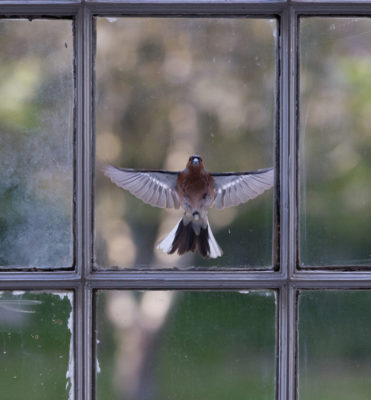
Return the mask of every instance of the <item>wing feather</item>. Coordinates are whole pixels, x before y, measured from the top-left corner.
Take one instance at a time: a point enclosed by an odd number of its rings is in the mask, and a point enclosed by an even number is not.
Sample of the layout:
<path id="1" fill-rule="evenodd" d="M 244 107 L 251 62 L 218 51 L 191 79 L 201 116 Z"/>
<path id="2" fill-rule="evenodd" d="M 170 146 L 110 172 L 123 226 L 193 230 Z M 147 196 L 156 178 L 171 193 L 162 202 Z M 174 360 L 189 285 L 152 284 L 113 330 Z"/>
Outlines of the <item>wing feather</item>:
<path id="1" fill-rule="evenodd" d="M 146 181 L 145 177 L 140 177 L 141 186 L 137 192 L 136 195 L 137 197 L 141 198 L 145 197 L 146 194 L 149 189 L 149 187 L 147 187 L 151 185 L 146 186 Z"/>
<path id="2" fill-rule="evenodd" d="M 148 196 L 148 203 L 153 206 L 155 203 L 156 205 L 156 199 L 158 196 L 158 186 L 153 180 L 152 183 L 152 188 Z"/>
<path id="3" fill-rule="evenodd" d="M 239 204 L 243 203 L 243 198 L 244 200 L 242 186 L 240 180 L 235 184 L 234 191 Z"/>
<path id="4" fill-rule="evenodd" d="M 274 169 L 271 168 L 242 173 L 231 173 L 211 174 L 214 180 L 214 191 L 215 195 L 214 206 L 219 209 L 235 206 L 245 202 L 256 197 L 272 187 L 274 182 Z"/>
<path id="5" fill-rule="evenodd" d="M 166 208 L 166 198 L 165 189 L 162 187 L 161 186 L 160 193 L 158 200 L 159 206 L 162 208 Z"/>
<path id="6" fill-rule="evenodd" d="M 175 191 L 173 191 L 170 193 L 173 199 L 174 204 L 174 208 L 178 209 L 180 206 L 180 199 L 177 192 Z"/>
<path id="7" fill-rule="evenodd" d="M 174 201 L 172 195 L 167 191 L 165 191 L 166 201 L 166 207 L 169 208 L 174 208 Z"/>
<path id="8" fill-rule="evenodd" d="M 150 180 L 148 184 L 144 186 L 144 192 L 143 197 L 141 197 L 145 203 L 149 204 L 149 201 L 153 194 L 154 187 L 155 185 L 154 181 Z"/>
<path id="9" fill-rule="evenodd" d="M 230 187 L 229 194 L 230 199 L 232 207 L 233 206 L 235 206 L 241 203 L 241 202 L 238 198 L 236 191 L 236 185 L 234 185 Z"/>
<path id="10" fill-rule="evenodd" d="M 180 202 L 177 190 L 177 180 L 178 172 L 173 172 L 157 170 L 145 170 L 121 169 L 107 164 L 103 169 L 104 174 L 114 183 L 120 187 L 127 190 L 132 194 L 141 200 L 150 205 L 162 208 L 180 208 Z"/>
<path id="11" fill-rule="evenodd" d="M 242 203 L 245 197 L 249 195 L 248 189 L 245 184 L 244 184 L 242 179 L 241 179 L 238 184 L 238 191 L 240 192 L 240 196 L 239 197 Z"/>

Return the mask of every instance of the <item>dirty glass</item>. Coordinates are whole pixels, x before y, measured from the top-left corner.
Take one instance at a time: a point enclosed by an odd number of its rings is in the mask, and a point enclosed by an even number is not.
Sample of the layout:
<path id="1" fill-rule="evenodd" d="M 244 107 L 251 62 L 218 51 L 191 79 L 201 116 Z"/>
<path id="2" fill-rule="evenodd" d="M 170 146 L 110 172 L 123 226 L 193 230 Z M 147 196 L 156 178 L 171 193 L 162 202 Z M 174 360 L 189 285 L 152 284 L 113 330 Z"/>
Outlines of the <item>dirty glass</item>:
<path id="1" fill-rule="evenodd" d="M 300 207 L 301 258 L 302 264 L 309 266 L 340 265 L 371 265 L 370 237 L 371 231 L 371 187 L 369 180 L 371 173 L 371 24 L 370 18 L 317 18 L 301 18 L 300 23 L 300 133 L 301 202 Z"/>
<path id="2" fill-rule="evenodd" d="M 299 303 L 299 400 L 326 399 L 346 400 L 350 399 L 365 400 L 369 398 L 371 391 L 371 345 L 370 341 L 371 331 L 371 292 L 367 290 L 359 290 L 343 291 L 338 290 L 334 291 L 304 291 L 300 294 Z"/>
<path id="3" fill-rule="evenodd" d="M 66 20 L 30 20 L 0 19 L 0 168 L 1 172 L 0 189 L 0 267 L 28 267 L 44 268 L 71 267 L 72 263 L 73 165 L 73 54 L 72 21 Z"/>
<path id="4" fill-rule="evenodd" d="M 203 155 L 206 169 L 211 172 L 246 171 L 273 166 L 273 149 L 275 98 L 275 64 L 276 20 L 233 18 L 97 18 L 96 80 L 96 152 L 97 164 L 96 179 L 95 254 L 97 267 L 144 268 L 205 266 L 246 267 L 268 267 L 272 265 L 272 189 L 246 204 L 222 210 L 211 209 L 209 213 L 210 224 L 216 239 L 224 251 L 223 257 L 207 261 L 196 255 L 168 255 L 157 249 L 156 245 L 176 224 L 184 213 L 180 210 L 163 210 L 149 206 L 114 185 L 101 171 L 102 165 L 109 164 L 124 168 L 183 170 L 191 154 Z"/>
<path id="5" fill-rule="evenodd" d="M 1 399 L 10 399 L 47 400 L 53 399 L 64 400 L 74 400 L 74 394 L 73 328 L 73 315 L 72 311 L 73 297 L 72 292 L 37 292 L 1 291 L 0 296 L 0 377 Z"/>
<path id="6" fill-rule="evenodd" d="M 96 366 L 97 400 L 155 400 L 165 399 L 262 400 L 275 399 L 275 294 L 271 291 L 257 291 L 233 292 L 151 291 L 142 292 L 124 291 L 99 291 L 96 296 L 97 315 L 96 336 L 97 355 Z"/>

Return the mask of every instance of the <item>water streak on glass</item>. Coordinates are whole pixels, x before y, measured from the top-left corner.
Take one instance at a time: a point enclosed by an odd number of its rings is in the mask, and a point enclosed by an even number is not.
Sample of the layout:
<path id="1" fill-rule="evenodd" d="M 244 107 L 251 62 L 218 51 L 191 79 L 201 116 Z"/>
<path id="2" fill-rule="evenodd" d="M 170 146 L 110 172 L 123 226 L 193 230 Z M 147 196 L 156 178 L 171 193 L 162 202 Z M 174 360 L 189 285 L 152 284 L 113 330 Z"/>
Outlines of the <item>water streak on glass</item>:
<path id="1" fill-rule="evenodd" d="M 143 292 L 121 291 L 100 291 L 97 295 L 96 341 L 97 347 L 96 371 L 97 375 L 97 400 L 108 399 L 112 400 L 209 399 L 217 400 L 242 399 L 266 400 L 275 398 L 275 296 L 273 292 L 261 290 L 240 292 L 199 292 L 149 291 Z"/>
<path id="2" fill-rule="evenodd" d="M 371 344 L 370 340 L 371 332 L 371 292 L 367 290 L 354 290 L 350 291 L 303 291 L 299 298 L 299 400 L 326 399 L 346 400 L 350 399 L 365 400 L 370 397 L 371 389 Z"/>
<path id="3" fill-rule="evenodd" d="M 72 267 L 73 164 L 73 51 L 72 22 L 67 20 L 22 20 L 2 19 L 0 23 L 0 165 L 1 172 L 0 191 L 0 265 L 4 267 L 34 267 L 41 268 Z"/>
<path id="4" fill-rule="evenodd" d="M 177 18 L 97 18 L 97 51 L 96 58 L 97 92 L 96 100 L 97 130 L 96 142 L 97 170 L 95 227 L 96 263 L 99 267 L 153 268 L 186 267 L 193 266 L 268 267 L 272 266 L 272 190 L 244 205 L 219 211 L 211 210 L 209 214 L 210 223 L 217 240 L 225 252 L 222 258 L 206 261 L 195 255 L 169 256 L 156 249 L 156 245 L 180 219 L 183 211 L 161 210 L 147 205 L 113 185 L 101 172 L 99 167 L 103 162 L 125 168 L 183 170 L 190 155 L 199 154 L 203 156 L 207 170 L 213 172 L 246 171 L 273 166 L 273 148 L 275 93 L 275 59 L 276 21 L 267 19 Z"/>
<path id="5" fill-rule="evenodd" d="M 301 221 L 300 225 L 301 241 L 301 263 L 308 266 L 343 265 L 371 265 L 370 237 L 371 233 L 371 187 L 370 183 L 371 163 L 371 20 L 367 18 L 302 18 L 300 22 L 300 115 Z"/>
<path id="6" fill-rule="evenodd" d="M 8 399 L 22 399 L 26 396 L 28 400 L 46 400 L 53 399 L 74 400 L 73 318 L 72 306 L 73 302 L 73 296 L 71 292 L 30 292 L 2 291 L 0 295 L 0 376 L 1 398 Z"/>

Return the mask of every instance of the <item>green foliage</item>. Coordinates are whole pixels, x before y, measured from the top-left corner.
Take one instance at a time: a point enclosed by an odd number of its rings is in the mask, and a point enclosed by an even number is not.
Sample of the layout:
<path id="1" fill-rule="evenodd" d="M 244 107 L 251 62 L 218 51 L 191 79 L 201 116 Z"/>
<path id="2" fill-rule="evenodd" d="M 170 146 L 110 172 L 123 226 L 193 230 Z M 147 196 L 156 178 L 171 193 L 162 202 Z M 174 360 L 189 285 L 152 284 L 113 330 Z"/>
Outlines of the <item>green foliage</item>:
<path id="1" fill-rule="evenodd" d="M 141 383 L 148 388 L 147 399 L 213 399 L 217 400 L 253 398 L 257 400 L 274 398 L 275 350 L 275 304 L 273 292 L 252 291 L 247 293 L 227 292 L 178 292 L 171 309 L 164 324 L 154 338 L 155 344 L 150 353 L 144 355 L 146 362 L 142 370 L 149 371 L 150 377 L 145 373 L 146 379 Z M 98 358 L 101 371 L 98 376 L 98 398 L 102 400 L 109 399 L 130 399 L 123 393 L 114 393 L 114 383 L 120 365 L 117 361 L 119 348 L 125 348 L 131 342 L 133 335 L 131 328 L 114 330 L 112 323 L 107 317 L 107 312 L 112 306 L 108 292 L 101 292 L 98 297 Z M 130 364 L 133 360 L 127 359 L 126 363 Z M 136 301 L 140 303 L 141 296 Z"/>
<path id="2" fill-rule="evenodd" d="M 327 400 L 353 398 L 363 400 L 368 399 L 371 388 L 369 377 L 370 369 L 371 348 L 369 340 L 371 332 L 371 292 L 358 290 L 341 291 L 331 290 L 329 291 L 303 291 L 299 299 L 299 334 L 300 360 L 299 380 L 300 398 L 306 399 L 319 398 Z"/>
<path id="3" fill-rule="evenodd" d="M 31 400 L 45 400 L 50 399 L 67 400 L 72 383 L 66 374 L 70 367 L 70 348 L 72 337 L 71 327 L 68 323 L 71 317 L 72 305 L 68 297 L 63 292 L 59 295 L 39 292 L 29 292 L 22 295 L 12 294 L 12 292 L 2 292 L 0 296 L 0 307 L 2 315 L 0 321 L 0 341 L 1 345 L 0 360 L 0 377 L 1 397 L 5 400 L 17 400 L 23 398 L 27 392 L 27 398 Z"/>
<path id="4" fill-rule="evenodd" d="M 301 152 L 300 156 L 301 178 L 301 252 L 302 260 L 305 265 L 369 265 L 371 258 L 369 242 L 370 230 L 369 218 L 371 210 L 371 192 L 369 181 L 371 166 L 371 137 L 370 130 L 371 118 L 371 64 L 369 39 L 370 23 L 369 18 L 308 18 L 301 21 L 301 112 L 300 140 Z"/>

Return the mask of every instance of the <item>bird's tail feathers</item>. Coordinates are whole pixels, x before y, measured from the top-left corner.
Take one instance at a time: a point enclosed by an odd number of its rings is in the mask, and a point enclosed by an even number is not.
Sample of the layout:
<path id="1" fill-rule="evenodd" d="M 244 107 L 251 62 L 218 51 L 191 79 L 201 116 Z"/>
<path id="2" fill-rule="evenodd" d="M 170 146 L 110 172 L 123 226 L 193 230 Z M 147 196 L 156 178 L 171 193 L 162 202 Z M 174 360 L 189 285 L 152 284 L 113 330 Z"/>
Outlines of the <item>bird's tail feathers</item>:
<path id="1" fill-rule="evenodd" d="M 216 258 L 222 256 L 223 252 L 217 243 L 207 220 L 207 226 L 204 228 L 198 224 L 194 226 L 194 222 L 184 223 L 183 217 L 169 234 L 159 243 L 157 247 L 165 252 L 165 253 L 172 254 L 176 252 L 180 255 L 190 251 L 195 252 L 197 248 L 201 256 L 207 258 Z"/>
<path id="2" fill-rule="evenodd" d="M 214 236 L 210 227 L 209 222 L 208 225 L 208 230 L 209 236 L 208 240 L 210 248 L 210 253 L 209 257 L 211 258 L 215 258 L 220 257 L 223 255 L 223 251 L 221 248 L 218 244 Z"/>
<path id="3" fill-rule="evenodd" d="M 162 251 L 166 253 L 170 253 L 172 246 L 178 227 L 178 226 L 182 220 L 182 218 L 175 226 L 167 236 L 158 243 L 157 248 L 162 250 Z"/>

